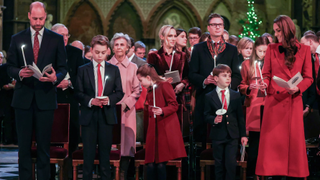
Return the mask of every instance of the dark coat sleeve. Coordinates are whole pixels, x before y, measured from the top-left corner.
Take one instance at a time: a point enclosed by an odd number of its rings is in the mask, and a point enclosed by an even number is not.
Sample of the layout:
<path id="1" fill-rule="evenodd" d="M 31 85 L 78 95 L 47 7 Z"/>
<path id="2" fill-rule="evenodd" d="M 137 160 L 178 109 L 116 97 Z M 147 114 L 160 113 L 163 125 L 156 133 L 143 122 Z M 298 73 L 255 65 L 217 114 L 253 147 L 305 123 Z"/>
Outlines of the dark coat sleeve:
<path id="1" fill-rule="evenodd" d="M 110 106 L 115 106 L 116 104 L 117 103 L 123 98 L 124 94 L 122 88 L 122 84 L 121 79 L 120 72 L 118 67 L 114 66 L 115 70 L 115 81 L 113 91 L 113 93 L 109 95 L 108 94 L 110 102 Z"/>
<path id="2" fill-rule="evenodd" d="M 198 54 L 199 52 L 199 46 L 194 46 L 194 48 L 191 56 L 191 60 L 189 66 L 189 75 L 188 75 L 190 83 L 191 83 L 197 87 L 199 88 L 203 88 L 203 83 L 204 81 L 207 77 L 202 76 L 200 73 L 201 69 L 200 68 L 200 58 Z"/>

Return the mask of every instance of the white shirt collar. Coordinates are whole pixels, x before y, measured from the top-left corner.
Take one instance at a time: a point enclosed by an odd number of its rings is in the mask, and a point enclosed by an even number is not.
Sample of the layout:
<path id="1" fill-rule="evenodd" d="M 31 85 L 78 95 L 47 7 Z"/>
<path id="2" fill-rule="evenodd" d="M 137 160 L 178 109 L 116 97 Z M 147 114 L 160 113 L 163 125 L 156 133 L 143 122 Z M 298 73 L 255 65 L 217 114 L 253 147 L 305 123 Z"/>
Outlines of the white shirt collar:
<path id="1" fill-rule="evenodd" d="M 98 64 L 95 60 L 92 60 L 94 68 L 96 68 Z M 103 61 L 100 63 L 102 68 L 105 66 L 105 61 Z"/>
<path id="2" fill-rule="evenodd" d="M 221 90 L 225 90 L 225 95 L 229 90 L 229 88 L 228 87 L 224 89 L 220 88 L 221 87 L 216 86 L 216 90 L 219 96 L 219 92 L 220 94 Z"/>
<path id="3" fill-rule="evenodd" d="M 320 54 L 320 45 L 319 45 L 316 50 L 316 53 L 319 54 Z"/>
<path id="4" fill-rule="evenodd" d="M 133 53 L 129 58 L 128 56 L 129 61 L 131 62 L 135 54 Z"/>
<path id="5" fill-rule="evenodd" d="M 36 31 L 30 26 L 30 28 L 32 36 L 35 36 Z M 44 27 L 39 31 L 39 35 L 42 36 L 44 31 Z"/>
<path id="6" fill-rule="evenodd" d="M 213 41 L 212 39 L 213 45 L 215 43 L 214 39 Z M 219 40 L 217 43 L 219 43 L 221 41 Z"/>

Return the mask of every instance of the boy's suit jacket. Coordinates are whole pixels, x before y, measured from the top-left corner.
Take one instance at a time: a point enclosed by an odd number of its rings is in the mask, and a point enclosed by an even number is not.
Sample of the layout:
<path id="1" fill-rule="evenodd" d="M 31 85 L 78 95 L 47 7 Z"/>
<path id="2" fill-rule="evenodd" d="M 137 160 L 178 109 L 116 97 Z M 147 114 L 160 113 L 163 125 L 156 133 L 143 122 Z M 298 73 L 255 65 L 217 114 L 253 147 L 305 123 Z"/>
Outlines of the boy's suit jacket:
<path id="1" fill-rule="evenodd" d="M 245 137 L 246 135 L 244 116 L 243 113 L 240 93 L 233 90 L 229 89 L 230 96 L 230 100 L 227 111 L 225 115 L 223 115 L 223 119 L 221 123 L 213 124 L 216 117 L 216 111 L 222 107 L 222 104 L 215 89 L 205 95 L 205 108 L 204 113 L 205 117 L 205 121 L 211 125 L 210 138 L 213 140 L 223 140 L 227 138 L 229 133 L 231 138 L 235 139 L 236 138 Z"/>
<path id="2" fill-rule="evenodd" d="M 79 120 L 80 125 L 88 125 L 91 120 L 93 115 L 94 109 L 93 107 L 88 107 L 89 102 L 91 98 L 95 98 L 95 83 L 93 63 L 91 62 L 79 67 L 76 84 L 75 89 L 75 94 L 77 98 L 81 105 L 80 110 L 81 114 Z M 105 65 L 105 77 L 108 76 L 108 78 L 103 78 L 106 79 L 104 89 L 103 96 L 109 96 L 110 105 L 103 106 L 104 113 L 108 124 L 112 125 L 117 123 L 116 112 L 116 103 L 122 99 L 124 95 L 122 88 L 121 78 L 120 73 L 118 67 L 106 62 Z"/>

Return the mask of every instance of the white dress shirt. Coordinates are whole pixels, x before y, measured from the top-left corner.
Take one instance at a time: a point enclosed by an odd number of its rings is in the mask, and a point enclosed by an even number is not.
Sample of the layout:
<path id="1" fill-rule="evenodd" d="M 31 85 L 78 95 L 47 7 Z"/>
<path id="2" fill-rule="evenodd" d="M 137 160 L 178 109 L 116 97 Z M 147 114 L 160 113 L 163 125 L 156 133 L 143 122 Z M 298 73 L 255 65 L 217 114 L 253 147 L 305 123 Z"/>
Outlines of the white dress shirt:
<path id="1" fill-rule="evenodd" d="M 315 53 L 317 53 L 320 59 L 320 44 L 317 48 Z M 319 59 L 318 60 L 319 62 Z"/>
<path id="2" fill-rule="evenodd" d="M 227 107 L 229 107 L 230 101 L 230 94 L 229 89 L 228 87 L 224 89 L 221 88 L 217 86 L 216 89 L 216 91 L 220 100 L 221 104 L 223 104 L 222 99 L 222 94 L 221 90 L 225 90 L 225 93 L 224 91 L 226 101 L 225 104 L 227 101 Z M 222 106 L 221 110 L 223 108 Z"/>
<path id="3" fill-rule="evenodd" d="M 97 73 L 98 67 L 98 63 L 94 60 L 92 60 L 93 64 L 94 77 L 95 85 L 95 97 L 98 97 L 98 77 Z M 105 61 L 103 61 L 99 64 L 101 65 L 100 68 L 100 72 L 102 80 L 103 88 L 104 91 L 105 79 L 106 81 L 107 77 L 105 77 Z M 91 100 L 89 102 L 88 106 L 91 107 L 92 105 L 91 106 L 91 102 L 93 99 L 92 97 Z M 108 106 L 110 103 L 111 102 L 108 102 Z"/>
<path id="4" fill-rule="evenodd" d="M 39 44 L 39 49 L 41 46 L 41 44 L 43 36 L 44 30 L 44 26 L 39 32 L 38 36 Z M 32 48 L 34 45 L 34 39 L 36 31 L 31 27 L 30 28 L 31 32 L 31 36 Z"/>

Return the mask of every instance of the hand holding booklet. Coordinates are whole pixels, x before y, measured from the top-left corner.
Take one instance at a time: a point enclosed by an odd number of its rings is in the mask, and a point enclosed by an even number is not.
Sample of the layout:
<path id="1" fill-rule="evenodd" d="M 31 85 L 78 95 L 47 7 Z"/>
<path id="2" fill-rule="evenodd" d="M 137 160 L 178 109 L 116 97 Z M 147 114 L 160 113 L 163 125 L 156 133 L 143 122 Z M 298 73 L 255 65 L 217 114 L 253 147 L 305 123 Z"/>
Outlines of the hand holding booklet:
<path id="1" fill-rule="evenodd" d="M 303 77 L 302 77 L 300 72 L 299 72 L 288 81 L 286 81 L 276 76 L 272 76 L 274 77 L 272 78 L 277 84 L 277 85 L 286 89 L 289 89 L 297 86 L 303 79 Z"/>
<path id="2" fill-rule="evenodd" d="M 34 77 L 38 79 L 42 77 L 44 77 L 42 76 L 46 73 L 45 72 L 49 73 L 47 72 L 51 72 L 51 70 L 52 64 L 49 64 L 43 68 L 42 73 L 40 70 L 34 62 L 33 63 L 32 65 L 27 65 L 27 68 L 31 69 L 34 73 L 33 76 Z"/>

